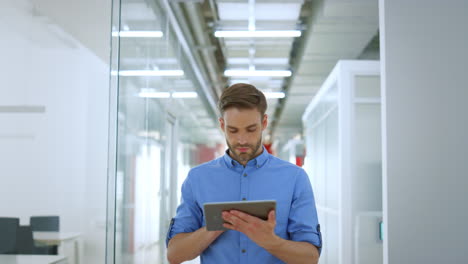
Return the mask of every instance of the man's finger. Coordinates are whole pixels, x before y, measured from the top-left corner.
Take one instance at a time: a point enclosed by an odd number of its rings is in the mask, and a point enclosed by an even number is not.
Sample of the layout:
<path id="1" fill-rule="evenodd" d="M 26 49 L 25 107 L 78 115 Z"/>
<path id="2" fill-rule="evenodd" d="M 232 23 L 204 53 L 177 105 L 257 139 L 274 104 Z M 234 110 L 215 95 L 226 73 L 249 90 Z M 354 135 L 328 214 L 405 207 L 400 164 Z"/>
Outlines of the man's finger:
<path id="1" fill-rule="evenodd" d="M 249 223 L 253 223 L 260 220 L 259 218 L 255 217 L 245 213 L 235 210 L 231 210 L 230 213 L 236 216 L 241 219 L 245 222 Z"/>
<path id="2" fill-rule="evenodd" d="M 228 222 L 229 222 L 231 226 L 232 226 L 237 230 L 241 229 L 242 227 L 246 222 L 237 216 L 226 211 L 222 213 L 223 219 Z"/>
<path id="3" fill-rule="evenodd" d="M 266 220 L 270 223 L 271 223 L 275 224 L 276 222 L 276 217 L 275 210 L 271 210 L 268 215 L 268 220 Z"/>

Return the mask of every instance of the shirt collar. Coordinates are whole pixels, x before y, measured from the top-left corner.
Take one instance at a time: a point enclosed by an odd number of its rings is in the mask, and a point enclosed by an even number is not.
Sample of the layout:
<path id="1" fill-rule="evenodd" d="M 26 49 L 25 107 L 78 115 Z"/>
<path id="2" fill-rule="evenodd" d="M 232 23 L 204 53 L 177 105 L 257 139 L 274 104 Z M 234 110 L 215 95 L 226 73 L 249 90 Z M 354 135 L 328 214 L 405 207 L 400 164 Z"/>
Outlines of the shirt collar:
<path id="1" fill-rule="evenodd" d="M 259 168 L 265 164 L 265 163 L 268 159 L 270 154 L 268 152 L 264 146 L 262 146 L 263 150 L 261 154 L 252 160 L 248 161 L 247 166 L 254 166 L 258 168 Z M 229 153 L 229 149 L 227 149 L 223 158 L 226 164 L 229 168 L 233 168 L 238 165 L 240 165 L 240 163 L 230 157 Z"/>

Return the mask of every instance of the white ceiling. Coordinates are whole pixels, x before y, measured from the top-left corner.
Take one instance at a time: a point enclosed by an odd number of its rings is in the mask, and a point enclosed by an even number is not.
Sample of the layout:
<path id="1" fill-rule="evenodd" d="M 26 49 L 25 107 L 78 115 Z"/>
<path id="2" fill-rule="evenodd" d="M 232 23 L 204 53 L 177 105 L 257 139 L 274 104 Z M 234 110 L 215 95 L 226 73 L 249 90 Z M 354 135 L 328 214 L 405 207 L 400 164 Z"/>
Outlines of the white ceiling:
<path id="1" fill-rule="evenodd" d="M 288 97 L 278 125 L 279 130 L 286 127 L 293 128 L 302 128 L 301 118 L 306 106 L 312 99 L 338 60 L 345 59 L 357 59 L 378 31 L 378 1 L 370 0 L 325 0 L 323 1 L 313 1 L 312 12 L 304 41 L 304 47 L 296 70 L 293 75 Z"/>
<path id="2" fill-rule="evenodd" d="M 227 38 L 225 39 L 220 39 L 225 52 L 227 69 L 240 69 L 246 70 L 253 64 L 257 70 L 289 70 L 290 66 L 289 62 L 294 38 Z M 303 0 L 292 1 L 256 0 L 253 5 L 253 17 L 256 30 L 297 30 Z M 249 30 L 249 1 L 218 0 L 216 3 L 219 19 L 215 27 L 216 30 Z M 233 77 L 229 80 L 229 84 L 240 82 L 250 83 L 264 91 L 282 91 L 284 84 L 284 78 L 274 77 Z M 278 105 L 278 99 L 269 99 L 267 114 L 272 118 Z"/>
<path id="3" fill-rule="evenodd" d="M 378 0 L 256 0 L 254 6 L 255 26 L 257 30 L 302 30 L 302 38 L 260 38 L 252 39 L 240 38 L 218 39 L 213 36 L 215 30 L 247 30 L 249 25 L 249 0 L 125 0 L 121 3 L 122 13 L 121 20 L 123 29 L 134 30 L 161 30 L 166 34 L 169 27 L 167 20 L 156 7 L 155 3 L 169 2 L 175 9 L 178 20 L 185 24 L 184 33 L 202 71 L 207 80 L 203 85 L 213 85 L 218 95 L 223 88 L 233 82 L 250 82 L 265 91 L 282 91 L 286 89 L 288 95 L 285 100 L 270 99 L 268 113 L 275 126 L 275 137 L 286 139 L 302 132 L 301 116 L 306 106 L 311 100 L 328 74 L 339 59 L 357 59 L 378 31 Z M 181 69 L 193 67 L 179 59 L 184 50 L 175 39 L 175 35 L 158 39 L 121 39 L 121 69 Z M 175 99 L 168 104 L 176 109 L 188 113 L 187 126 L 196 127 L 199 122 L 207 133 L 216 134 L 217 125 L 208 104 L 200 98 L 198 100 L 190 99 Z M 190 74 L 180 77 L 157 78 L 128 77 L 135 87 L 154 87 L 163 90 L 170 86 L 172 90 L 204 92 L 194 84 L 195 78 Z M 88 21 L 83 18 L 72 18 L 75 23 L 68 23 L 70 18 L 61 17 L 58 11 L 63 5 L 53 6 L 54 0 L 41 0 L 48 9 L 40 11 L 58 21 L 60 25 L 73 33 L 79 25 L 91 29 L 93 24 L 110 25 L 110 21 Z M 253 65 L 258 69 L 284 70 L 293 69 L 293 76 L 289 78 L 267 77 L 232 78 L 230 80 L 222 76 L 225 69 L 247 69 Z M 74 35 L 103 58 L 108 56 L 97 43 L 107 43 L 94 35 L 103 36 L 102 32 L 84 29 Z M 200 19 L 195 20 L 189 10 L 195 10 Z M 86 0 L 86 4 L 81 5 L 77 8 L 93 6 Z M 200 42 L 200 31 L 204 36 L 206 42 Z M 208 52 L 216 60 L 206 60 Z M 213 79 L 213 73 L 208 70 L 214 70 L 219 79 Z M 105 4 L 110 5 L 110 0 L 106 0 Z"/>
<path id="4" fill-rule="evenodd" d="M 256 21 L 297 21 L 299 17 L 299 14 L 303 1 L 284 1 L 280 2 L 276 1 L 261 1 L 257 0 L 255 3 L 255 12 L 254 12 Z M 225 21 L 248 21 L 249 17 L 249 12 L 243 12 L 239 10 L 249 10 L 249 4 L 248 0 L 244 1 L 238 1 L 218 0 L 217 3 L 220 20 Z"/>
<path id="5" fill-rule="evenodd" d="M 162 31 L 164 35 L 162 38 L 120 38 L 120 70 L 184 70 L 184 76 L 167 77 L 143 76 L 120 77 L 121 83 L 121 94 L 132 97 L 136 97 L 138 92 L 148 88 L 158 92 L 199 92 L 199 98 L 161 98 L 147 99 L 151 103 L 163 104 L 173 116 L 178 116 L 182 128 L 180 132 L 182 139 L 186 138 L 193 142 L 222 141 L 221 134 L 202 99 L 202 95 L 196 87 L 196 82 L 189 65 L 184 61 L 182 48 L 175 35 L 168 27 L 168 20 L 162 15 L 162 11 L 144 0 L 128 0 L 121 3 L 121 20 L 122 30 L 135 31 Z M 142 104 L 146 100 L 142 98 L 138 101 Z M 157 116 L 162 113 L 149 113 Z"/>
<path id="6" fill-rule="evenodd" d="M 226 68 L 247 69 L 249 65 L 249 48 L 254 47 L 255 51 L 253 61 L 257 69 L 293 69 L 293 75 L 289 80 L 282 78 L 231 78 L 230 83 L 242 81 L 249 82 L 266 91 L 281 91 L 286 88 L 289 94 L 284 100 L 282 108 L 279 104 L 279 100 L 270 100 L 268 113 L 272 122 L 276 118 L 274 112 L 281 108 L 279 120 L 275 120 L 275 137 L 286 140 L 302 132 L 301 116 L 307 105 L 311 101 L 325 79 L 339 59 L 357 59 L 378 31 L 378 0 L 328 0 L 300 1 L 256 0 L 255 5 L 255 20 L 257 30 L 287 30 L 302 29 L 303 35 L 301 39 L 287 38 L 239 39 L 221 39 L 227 60 Z M 249 0 L 216 0 L 216 4 L 219 17 L 214 29 L 219 30 L 247 30 L 249 23 Z M 297 58 L 290 58 L 293 54 Z"/>

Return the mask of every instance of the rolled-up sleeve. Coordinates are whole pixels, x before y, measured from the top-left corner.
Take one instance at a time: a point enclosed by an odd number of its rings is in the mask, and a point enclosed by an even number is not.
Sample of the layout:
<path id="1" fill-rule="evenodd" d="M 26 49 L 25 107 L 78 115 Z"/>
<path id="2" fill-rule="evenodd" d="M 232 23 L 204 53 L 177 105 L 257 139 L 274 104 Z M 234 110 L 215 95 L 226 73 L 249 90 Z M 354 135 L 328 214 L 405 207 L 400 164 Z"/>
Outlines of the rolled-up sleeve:
<path id="1" fill-rule="evenodd" d="M 189 172 L 188 176 L 182 185 L 181 195 L 182 193 L 181 203 L 178 207 L 176 212 L 176 216 L 172 220 L 168 232 L 167 231 L 166 246 L 167 246 L 170 239 L 176 235 L 180 233 L 188 233 L 193 232 L 201 228 L 203 215 L 202 210 L 195 201 L 193 193 L 191 183 L 192 179 Z"/>
<path id="2" fill-rule="evenodd" d="M 291 240 L 295 241 L 308 242 L 316 246 L 321 253 L 322 243 L 322 238 L 316 208 L 314 196 L 310 181 L 306 173 L 303 169 L 299 169 L 297 174 L 295 188 L 288 223 L 288 230 Z"/>

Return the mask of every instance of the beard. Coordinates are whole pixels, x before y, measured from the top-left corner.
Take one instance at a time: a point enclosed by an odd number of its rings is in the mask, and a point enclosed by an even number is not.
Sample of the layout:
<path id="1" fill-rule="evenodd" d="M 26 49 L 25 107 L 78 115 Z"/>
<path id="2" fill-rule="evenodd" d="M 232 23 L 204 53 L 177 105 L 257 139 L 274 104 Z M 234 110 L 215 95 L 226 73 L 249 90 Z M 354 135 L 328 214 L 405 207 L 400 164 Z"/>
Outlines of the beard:
<path id="1" fill-rule="evenodd" d="M 241 163 L 246 163 L 250 160 L 256 157 L 257 155 L 258 150 L 261 148 L 262 144 L 262 137 L 260 137 L 260 138 L 256 143 L 255 145 L 249 144 L 240 145 L 242 144 L 231 145 L 226 139 L 226 142 L 228 146 L 230 155 L 232 156 L 232 158 Z M 248 148 L 253 151 L 249 152 L 240 152 L 236 149 L 239 148 Z"/>

